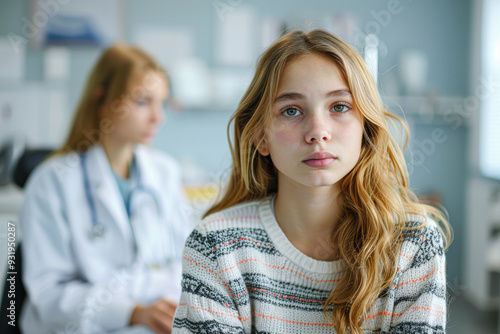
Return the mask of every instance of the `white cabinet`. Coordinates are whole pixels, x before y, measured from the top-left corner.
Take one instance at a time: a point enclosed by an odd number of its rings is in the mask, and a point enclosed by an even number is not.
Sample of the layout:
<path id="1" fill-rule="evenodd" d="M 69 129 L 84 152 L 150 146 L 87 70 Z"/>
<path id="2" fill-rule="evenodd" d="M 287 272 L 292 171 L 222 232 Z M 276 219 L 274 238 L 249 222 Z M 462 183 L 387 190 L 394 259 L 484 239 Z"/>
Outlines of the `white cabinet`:
<path id="1" fill-rule="evenodd" d="M 32 86 L 14 87 L 0 87 L 0 144 L 5 139 L 14 136 L 23 138 L 29 143 L 36 143 L 41 140 L 40 129 L 41 89 L 33 84 Z"/>
<path id="2" fill-rule="evenodd" d="M 466 286 L 465 293 L 468 299 L 478 308 L 482 310 L 495 309 L 499 304 L 500 276 L 500 183 L 483 178 L 471 178 L 468 183 L 467 198 L 466 250 L 465 268 Z"/>
<path id="3" fill-rule="evenodd" d="M 68 128 L 69 116 L 72 113 L 67 109 L 66 94 L 63 87 L 52 87 L 36 83 L 22 83 L 24 84 L 6 86 L 5 84 L 0 85 L 0 144 L 6 139 L 11 137 L 22 138 L 31 147 L 37 147 L 46 146 L 53 147 L 61 145 Z"/>

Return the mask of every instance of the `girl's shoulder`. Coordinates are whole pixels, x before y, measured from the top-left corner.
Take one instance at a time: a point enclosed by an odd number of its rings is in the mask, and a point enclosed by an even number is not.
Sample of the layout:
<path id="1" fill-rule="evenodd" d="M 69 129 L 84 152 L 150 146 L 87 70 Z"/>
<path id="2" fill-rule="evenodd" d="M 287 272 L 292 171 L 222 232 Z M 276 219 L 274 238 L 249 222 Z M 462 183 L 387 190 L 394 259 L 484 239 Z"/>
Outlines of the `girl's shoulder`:
<path id="1" fill-rule="evenodd" d="M 407 219 L 405 223 L 405 229 L 402 234 L 403 238 L 400 255 L 401 267 L 400 269 L 404 270 L 411 267 L 418 267 L 423 265 L 437 256 L 440 257 L 444 257 L 445 253 L 444 244 L 444 237 L 438 224 L 435 220 L 430 217 L 423 215 L 407 215 Z"/>
<path id="2" fill-rule="evenodd" d="M 443 237 L 440 229 L 437 222 L 435 220 L 424 213 L 418 215 L 414 214 L 406 214 L 405 228 L 403 232 L 404 242 L 408 242 L 421 246 L 425 242 L 443 243 L 444 238 Z"/>
<path id="3" fill-rule="evenodd" d="M 197 256 L 201 255 L 213 261 L 224 255 L 226 264 L 230 262 L 235 264 L 252 256 L 265 256 L 265 254 L 277 254 L 277 251 L 263 225 L 259 213 L 259 207 L 263 200 L 257 200 L 235 205 L 210 215 L 200 221 L 192 231 L 185 244 L 185 252 L 188 256 Z"/>
<path id="4" fill-rule="evenodd" d="M 195 228 L 200 231 L 211 232 L 225 230 L 229 229 L 233 230 L 238 229 L 246 229 L 250 228 L 261 227 L 261 223 L 259 211 L 259 206 L 262 200 L 255 200 L 253 201 L 237 204 L 222 210 L 211 214 L 200 221 Z"/>

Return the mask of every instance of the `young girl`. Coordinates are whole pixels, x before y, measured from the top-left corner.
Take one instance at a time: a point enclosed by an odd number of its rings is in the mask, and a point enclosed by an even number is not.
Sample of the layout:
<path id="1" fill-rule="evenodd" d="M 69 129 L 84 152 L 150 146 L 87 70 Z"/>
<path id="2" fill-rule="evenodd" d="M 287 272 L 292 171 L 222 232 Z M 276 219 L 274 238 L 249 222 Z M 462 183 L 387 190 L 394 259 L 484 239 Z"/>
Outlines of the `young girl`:
<path id="1" fill-rule="evenodd" d="M 181 252 L 186 237 L 192 229 L 187 218 L 181 186 L 180 166 L 169 156 L 147 147 L 164 118 L 163 106 L 169 94 L 168 77 L 150 56 L 137 48 L 125 45 L 114 45 L 103 53 L 91 73 L 77 110 L 69 136 L 62 148 L 35 170 L 28 183 L 20 216 L 25 284 L 29 299 L 23 308 L 21 326 L 24 333 L 107 333 L 170 332 L 174 314 L 181 291 Z"/>
<path id="2" fill-rule="evenodd" d="M 374 81 L 361 57 L 342 40 L 324 31 L 317 30 L 307 33 L 292 31 L 283 36 L 262 55 L 252 82 L 231 120 L 234 124 L 233 166 L 227 191 L 221 200 L 211 208 L 187 240 L 183 255 L 182 295 L 175 316 L 173 333 L 203 332 L 246 333 L 361 333 L 365 331 L 380 333 L 444 333 L 446 321 L 446 283 L 444 251 L 449 244 L 450 226 L 436 209 L 420 203 L 408 188 L 408 174 L 402 152 L 390 133 L 386 121 L 397 118 L 384 109 Z M 436 222 L 442 221 L 447 231 L 442 233 Z"/>

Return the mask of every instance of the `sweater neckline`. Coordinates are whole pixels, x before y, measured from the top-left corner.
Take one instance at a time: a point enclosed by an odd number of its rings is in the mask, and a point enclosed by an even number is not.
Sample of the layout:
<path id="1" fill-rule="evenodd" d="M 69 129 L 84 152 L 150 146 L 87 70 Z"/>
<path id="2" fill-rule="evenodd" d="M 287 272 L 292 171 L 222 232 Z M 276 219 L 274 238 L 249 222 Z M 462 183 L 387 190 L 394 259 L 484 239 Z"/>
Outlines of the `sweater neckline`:
<path id="1" fill-rule="evenodd" d="M 344 264 L 343 260 L 331 261 L 322 261 L 314 259 L 303 253 L 292 244 L 288 239 L 279 225 L 273 213 L 272 202 L 272 195 L 262 200 L 259 205 L 259 211 L 261 219 L 265 229 L 273 242 L 277 250 L 294 263 L 305 270 L 312 272 L 323 274 L 336 274 L 341 272 L 344 268 Z"/>

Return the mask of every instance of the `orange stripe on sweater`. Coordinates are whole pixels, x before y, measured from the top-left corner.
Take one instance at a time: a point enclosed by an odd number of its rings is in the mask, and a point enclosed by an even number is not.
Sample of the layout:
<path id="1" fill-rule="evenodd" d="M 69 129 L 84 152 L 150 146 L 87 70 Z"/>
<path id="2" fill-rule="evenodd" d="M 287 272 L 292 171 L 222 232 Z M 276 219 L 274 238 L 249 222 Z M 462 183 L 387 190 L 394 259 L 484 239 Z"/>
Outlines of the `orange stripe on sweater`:
<path id="1" fill-rule="evenodd" d="M 218 273 L 222 273 L 231 270 L 235 269 L 238 265 L 248 262 L 252 261 L 257 262 L 265 266 L 275 269 L 282 270 L 286 270 L 301 277 L 305 277 L 308 280 L 310 280 L 314 282 L 337 282 L 341 280 L 342 279 L 328 280 L 320 280 L 314 279 L 305 274 L 299 272 L 283 266 L 277 266 L 269 264 L 266 263 L 258 259 L 254 258 L 248 258 L 250 259 L 245 259 L 238 262 L 233 266 L 222 270 Z"/>
<path id="2" fill-rule="evenodd" d="M 379 316 L 384 315 L 382 316 L 387 316 L 398 317 L 402 315 L 404 313 L 398 313 L 398 314 L 390 312 L 381 311 L 375 314 L 369 314 L 367 315 L 367 319 L 373 319 Z"/>
<path id="3" fill-rule="evenodd" d="M 400 252 L 400 256 L 402 256 L 408 259 L 409 260 L 411 260 L 413 256 L 412 254 L 411 256 L 401 253 Z"/>
<path id="4" fill-rule="evenodd" d="M 253 310 L 252 312 L 255 316 L 260 317 L 264 319 L 270 319 L 279 321 L 298 325 L 315 326 L 325 326 L 332 327 L 335 326 L 331 323 L 313 323 L 305 322 L 290 320 L 285 319 L 270 315 L 266 315 L 254 312 Z"/>
<path id="5" fill-rule="evenodd" d="M 420 307 L 416 306 L 409 309 L 421 310 L 430 311 L 435 313 L 444 315 L 445 313 L 444 311 L 440 310 L 435 310 L 431 308 L 427 307 Z"/>
<path id="6" fill-rule="evenodd" d="M 411 280 L 398 284 L 398 287 L 404 285 L 411 283 L 415 283 L 419 281 L 423 281 L 424 280 L 435 273 L 435 269 L 429 273 L 419 278 Z"/>
<path id="7" fill-rule="evenodd" d="M 324 326 L 333 327 L 333 323 L 314 323 L 297 321 L 285 319 L 270 315 L 266 315 L 252 311 L 252 314 L 258 317 L 265 319 L 270 319 L 293 324 L 299 325 L 314 326 Z M 207 312 L 213 314 L 232 317 L 244 322 L 249 321 L 250 317 L 244 318 L 238 315 L 221 312 L 214 311 L 204 308 L 193 306 L 188 306 L 187 303 L 180 303 L 179 306 L 187 306 L 194 310 L 199 310 Z"/>
<path id="8" fill-rule="evenodd" d="M 196 267 L 200 267 L 211 274 L 216 276 L 224 285 L 226 287 L 227 287 L 233 298 L 236 297 L 240 297 L 243 295 L 247 294 L 247 290 L 242 294 L 237 294 L 239 295 L 234 294 L 232 290 L 228 284 L 223 280 L 219 274 L 235 268 L 236 266 L 231 267 L 227 269 L 219 271 L 218 273 L 207 267 L 197 262 L 193 259 L 185 257 L 183 257 L 183 260 L 193 263 Z M 319 280 L 313 279 L 306 275 L 292 270 L 288 268 L 286 268 L 289 272 L 295 273 L 306 278 L 306 279 L 311 280 L 317 282 L 331 282 L 340 281 L 340 279 L 334 280 Z M 246 260 L 240 261 L 237 265 L 251 260 L 255 261 L 260 262 L 266 265 L 266 264 L 257 259 L 248 259 Z M 279 267 L 272 265 L 267 265 L 279 269 L 285 269 L 285 267 Z M 295 297 L 292 298 L 295 299 Z M 322 302 L 317 302 L 320 303 Z"/>

